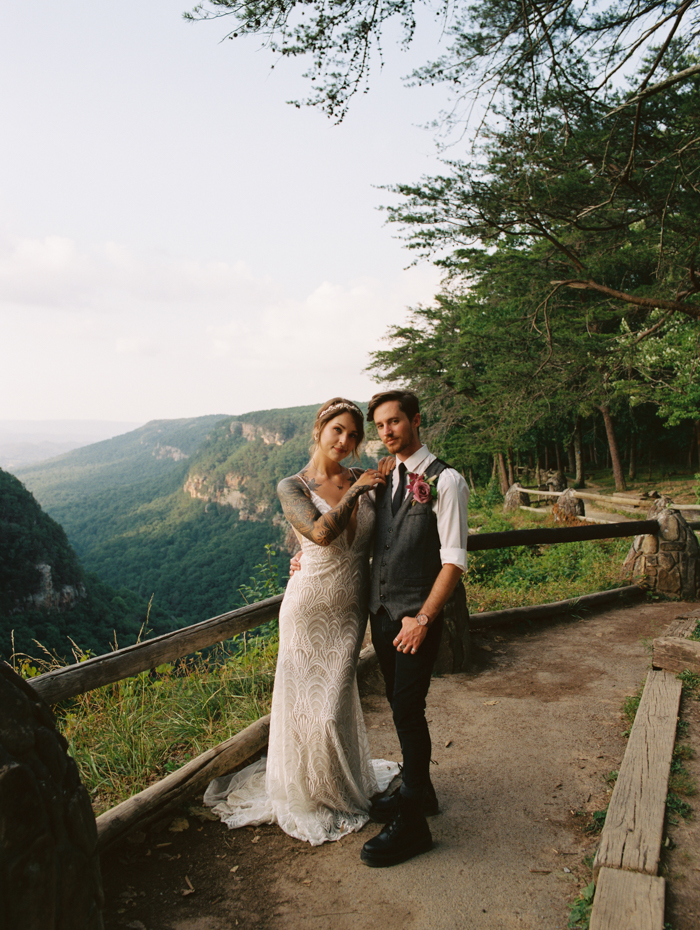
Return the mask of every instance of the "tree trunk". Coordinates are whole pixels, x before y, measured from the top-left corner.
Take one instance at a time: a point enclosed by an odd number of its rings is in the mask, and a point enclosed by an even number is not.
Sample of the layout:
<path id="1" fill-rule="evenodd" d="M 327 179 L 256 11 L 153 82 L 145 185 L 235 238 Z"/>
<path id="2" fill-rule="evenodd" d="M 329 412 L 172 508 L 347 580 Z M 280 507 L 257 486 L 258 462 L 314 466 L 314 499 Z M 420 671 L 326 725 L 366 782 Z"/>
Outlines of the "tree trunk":
<path id="1" fill-rule="evenodd" d="M 505 495 L 509 489 L 508 478 L 504 453 L 499 451 L 498 456 L 498 462 L 500 478 L 500 482 L 502 493 Z"/>
<path id="2" fill-rule="evenodd" d="M 548 444 L 545 444 L 544 451 L 544 468 L 545 472 L 549 472 L 549 449 Z"/>
<path id="3" fill-rule="evenodd" d="M 695 425 L 698 451 L 699 469 L 700 472 L 700 420 L 694 421 Z"/>
<path id="4" fill-rule="evenodd" d="M 583 463 L 583 450 L 582 431 L 581 418 L 579 415 L 576 419 L 574 435 L 575 471 L 575 487 L 581 489 L 585 488 L 585 481 Z"/>
<path id="5" fill-rule="evenodd" d="M 560 449 L 560 444 L 557 440 L 554 445 L 555 447 L 556 465 L 556 469 L 559 473 L 563 472 L 562 463 L 562 459 Z"/>
<path id="6" fill-rule="evenodd" d="M 597 468 L 599 464 L 597 445 L 597 418 L 595 415 L 593 418 L 593 426 L 592 449 L 592 460 Z"/>
<path id="7" fill-rule="evenodd" d="M 648 481 L 652 481 L 652 455 L 651 446 L 649 447 L 648 464 Z"/>
<path id="8" fill-rule="evenodd" d="M 687 471 L 692 472 L 694 454 L 697 438 L 696 421 L 692 421 L 691 436 L 691 440 L 689 446 L 687 462 Z"/>
<path id="9" fill-rule="evenodd" d="M 494 453 L 493 460 L 493 464 L 491 478 L 491 482 L 496 478 L 498 469 L 498 460 L 497 455 L 498 454 Z"/>
<path id="10" fill-rule="evenodd" d="M 567 446 L 568 468 L 569 474 L 574 475 L 576 471 L 576 464 L 574 444 L 573 441 L 570 441 Z"/>
<path id="11" fill-rule="evenodd" d="M 473 470 L 471 466 L 470 466 L 468 470 L 469 477 L 469 481 L 472 491 L 476 491 L 474 479 Z"/>
<path id="12" fill-rule="evenodd" d="M 632 481 L 636 479 L 636 470 L 637 448 L 636 434 L 633 432 L 630 439 L 630 450 L 629 471 L 628 475 L 630 480 Z"/>
<path id="13" fill-rule="evenodd" d="M 539 449 L 540 448 L 536 447 L 534 461 L 535 461 L 534 470 L 534 483 L 536 488 L 540 487 L 541 480 L 540 465 L 540 456 Z"/>
<path id="14" fill-rule="evenodd" d="M 508 482 L 509 481 L 508 487 L 511 487 L 515 482 L 515 474 L 513 462 L 513 451 L 510 446 L 507 451 Z"/>
<path id="15" fill-rule="evenodd" d="M 610 409 L 607 405 L 601 405 L 599 409 L 603 415 L 608 441 L 608 445 L 612 467 L 615 483 L 615 487 L 617 491 L 622 491 L 626 490 L 626 486 L 616 437 L 615 433 L 613 420 Z"/>

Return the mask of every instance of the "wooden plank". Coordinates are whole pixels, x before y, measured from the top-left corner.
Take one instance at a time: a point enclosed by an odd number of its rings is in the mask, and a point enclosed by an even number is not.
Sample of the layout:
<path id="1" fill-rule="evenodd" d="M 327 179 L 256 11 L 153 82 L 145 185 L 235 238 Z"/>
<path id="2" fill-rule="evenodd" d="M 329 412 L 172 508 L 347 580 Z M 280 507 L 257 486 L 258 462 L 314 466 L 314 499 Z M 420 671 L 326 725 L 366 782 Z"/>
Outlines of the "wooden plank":
<path id="1" fill-rule="evenodd" d="M 510 623 L 541 620 L 571 611 L 596 609 L 606 606 L 613 606 L 624 602 L 644 599 L 646 595 L 645 587 L 637 585 L 630 585 L 619 588 L 546 604 L 470 614 L 470 628 L 481 628 L 502 625 Z"/>
<path id="2" fill-rule="evenodd" d="M 266 746 L 269 734 L 270 715 L 261 718 L 225 742 L 195 758 L 175 772 L 96 818 L 98 837 L 98 849 L 101 853 L 110 846 L 122 839 L 134 828 L 143 828 L 161 818 L 192 795 L 203 792 L 211 780 L 232 771 Z"/>
<path id="3" fill-rule="evenodd" d="M 50 704 L 156 667 L 160 664 L 173 661 L 258 626 L 277 617 L 282 599 L 279 595 L 155 638 L 42 675 L 26 681 Z"/>
<path id="4" fill-rule="evenodd" d="M 688 638 L 694 631 L 700 619 L 700 611 L 696 611 L 695 616 L 692 614 L 685 616 L 679 616 L 673 620 L 664 633 L 664 637 Z"/>
<path id="5" fill-rule="evenodd" d="M 590 930 L 663 930 L 664 922 L 665 890 L 665 880 L 660 877 L 606 868 L 602 868 L 599 874 L 590 921 Z"/>
<path id="6" fill-rule="evenodd" d="M 646 499 L 642 500 L 624 497 L 607 496 L 590 492 L 575 490 L 573 495 L 578 499 L 595 501 L 615 506 L 621 506 L 633 508 L 650 507 L 653 503 L 653 499 Z"/>
<path id="7" fill-rule="evenodd" d="M 560 614 L 580 610 L 590 610 L 619 604 L 625 602 L 644 599 L 647 589 L 637 584 L 572 598 L 552 603 L 470 614 L 470 626 L 476 628 L 525 621 L 532 621 L 544 619 Z"/>
<path id="8" fill-rule="evenodd" d="M 555 528 L 541 528 L 491 533 L 480 533 L 468 536 L 467 551 L 478 551 L 516 546 L 532 546 L 544 544 L 555 544 L 589 540 L 626 537 L 641 535 L 658 535 L 658 524 L 656 520 L 646 520 L 609 523 L 602 525 L 578 526 Z"/>
<path id="9" fill-rule="evenodd" d="M 663 671 L 650 671 L 648 676 L 612 797 L 593 866 L 594 878 L 603 867 L 631 870 L 652 875 L 657 875 L 662 840 L 665 805 L 681 692 L 681 683 L 673 674 Z"/>
<path id="10" fill-rule="evenodd" d="M 654 668 L 678 673 L 687 670 L 693 672 L 700 673 L 700 641 L 690 641 L 685 638 L 664 636 L 653 640 L 652 664 Z"/>

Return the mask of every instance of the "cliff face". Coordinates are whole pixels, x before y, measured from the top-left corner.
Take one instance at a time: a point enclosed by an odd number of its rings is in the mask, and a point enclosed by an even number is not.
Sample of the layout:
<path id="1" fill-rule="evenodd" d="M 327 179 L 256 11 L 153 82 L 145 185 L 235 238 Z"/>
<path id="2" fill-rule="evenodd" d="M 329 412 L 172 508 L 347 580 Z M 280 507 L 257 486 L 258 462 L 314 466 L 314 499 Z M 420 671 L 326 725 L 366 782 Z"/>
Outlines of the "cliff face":
<path id="1" fill-rule="evenodd" d="M 53 610 L 67 609 L 86 595 L 84 573 L 63 529 L 43 511 L 32 495 L 17 478 L 0 470 L 0 611 L 11 614 L 34 608 Z"/>
<path id="2" fill-rule="evenodd" d="M 273 445 L 280 446 L 284 444 L 285 438 L 280 431 L 276 431 L 262 426 L 251 423 L 236 420 L 231 422 L 229 429 L 232 436 L 241 435 L 248 441 L 252 441 L 259 438 L 267 445 Z"/>
<path id="3" fill-rule="evenodd" d="M 269 522 L 279 526 L 283 521 L 276 493 L 276 486 L 279 480 L 303 466 L 308 459 L 308 439 L 313 421 L 313 408 L 302 408 L 297 411 L 269 411 L 219 422 L 193 459 L 183 486 L 184 491 L 193 498 L 236 510 L 240 521 Z"/>
<path id="4" fill-rule="evenodd" d="M 279 525 L 284 521 L 280 514 L 273 512 L 273 501 L 257 498 L 254 488 L 246 490 L 246 478 L 234 472 L 224 474 L 223 481 L 212 481 L 208 475 L 194 472 L 189 474 L 182 489 L 193 498 L 230 507 L 239 511 L 239 519 L 243 521 L 250 520 L 259 522 L 272 520 L 274 525 Z"/>
<path id="5" fill-rule="evenodd" d="M 257 412 L 218 423 L 192 460 L 183 486 L 185 493 L 208 504 L 227 506 L 237 511 L 241 521 L 285 523 L 275 489 L 280 480 L 300 470 L 309 461 L 309 449 L 316 408 L 306 407 Z M 366 452 L 374 458 L 383 445 L 377 440 L 367 443 Z"/>

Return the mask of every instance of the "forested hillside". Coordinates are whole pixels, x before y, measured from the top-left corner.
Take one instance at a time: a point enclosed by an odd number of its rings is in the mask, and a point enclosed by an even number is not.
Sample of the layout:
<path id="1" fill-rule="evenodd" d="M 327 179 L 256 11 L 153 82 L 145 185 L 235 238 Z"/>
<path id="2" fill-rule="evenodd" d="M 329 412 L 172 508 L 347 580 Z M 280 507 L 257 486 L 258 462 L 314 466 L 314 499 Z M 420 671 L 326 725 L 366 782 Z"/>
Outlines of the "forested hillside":
<path id="1" fill-rule="evenodd" d="M 99 653 L 107 652 L 116 637 L 123 644 L 134 642 L 146 618 L 147 603 L 130 591 L 114 589 L 83 569 L 62 528 L 44 512 L 31 494 L 17 478 L 0 469 L 0 657 L 8 659 L 14 650 L 36 656 L 42 651 L 37 643 L 62 657 L 70 656 L 73 642 L 81 649 Z M 170 627 L 168 617 L 156 610 L 151 619 L 165 629 Z"/>
<path id="2" fill-rule="evenodd" d="M 311 430 L 317 405 L 304 407 L 255 412 L 236 417 L 210 417 L 176 421 L 157 421 L 124 436 L 78 450 L 53 461 L 17 472 L 51 515 L 61 523 L 85 566 L 107 583 L 132 589 L 140 598 L 153 598 L 177 626 L 189 625 L 242 604 L 239 587 L 247 583 L 265 557 L 265 544 L 283 545 L 286 529 L 276 494 L 278 480 L 300 469 L 308 460 Z"/>

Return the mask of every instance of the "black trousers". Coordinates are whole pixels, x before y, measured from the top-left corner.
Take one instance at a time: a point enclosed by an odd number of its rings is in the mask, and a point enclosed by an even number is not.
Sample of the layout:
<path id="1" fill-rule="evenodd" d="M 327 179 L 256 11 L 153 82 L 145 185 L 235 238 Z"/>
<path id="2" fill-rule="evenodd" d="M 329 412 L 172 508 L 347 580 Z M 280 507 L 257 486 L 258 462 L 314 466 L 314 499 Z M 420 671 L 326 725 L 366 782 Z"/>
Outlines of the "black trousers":
<path id="1" fill-rule="evenodd" d="M 401 621 L 392 621 L 385 609 L 381 608 L 379 612 L 370 616 L 372 640 L 385 681 L 387 698 L 392 709 L 393 717 L 403 756 L 403 782 L 401 793 L 406 797 L 419 798 L 430 781 L 429 770 L 431 754 L 431 739 L 425 715 L 426 699 L 430 684 L 432 670 L 438 653 L 442 631 L 442 618 L 441 614 L 430 626 L 425 639 L 415 654 L 406 654 L 397 650 L 392 642 L 402 627 Z"/>

